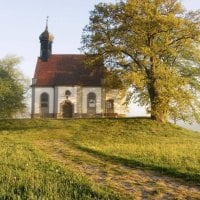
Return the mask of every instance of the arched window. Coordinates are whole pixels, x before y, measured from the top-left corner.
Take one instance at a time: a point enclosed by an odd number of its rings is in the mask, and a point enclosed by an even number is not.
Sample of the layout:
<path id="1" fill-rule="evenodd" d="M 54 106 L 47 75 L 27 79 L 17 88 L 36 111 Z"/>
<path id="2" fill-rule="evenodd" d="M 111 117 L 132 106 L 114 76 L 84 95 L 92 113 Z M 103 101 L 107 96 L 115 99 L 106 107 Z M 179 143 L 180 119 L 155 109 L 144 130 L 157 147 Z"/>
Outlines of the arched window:
<path id="1" fill-rule="evenodd" d="M 41 117 L 48 117 L 49 115 L 49 95 L 46 93 L 42 93 L 40 96 L 40 111 Z"/>
<path id="2" fill-rule="evenodd" d="M 87 110 L 88 114 L 96 114 L 96 94 L 92 92 L 90 92 L 89 94 L 88 92 L 87 99 Z"/>
<path id="3" fill-rule="evenodd" d="M 109 113 L 114 113 L 114 100 L 112 99 L 110 99 L 106 101 L 106 112 Z"/>

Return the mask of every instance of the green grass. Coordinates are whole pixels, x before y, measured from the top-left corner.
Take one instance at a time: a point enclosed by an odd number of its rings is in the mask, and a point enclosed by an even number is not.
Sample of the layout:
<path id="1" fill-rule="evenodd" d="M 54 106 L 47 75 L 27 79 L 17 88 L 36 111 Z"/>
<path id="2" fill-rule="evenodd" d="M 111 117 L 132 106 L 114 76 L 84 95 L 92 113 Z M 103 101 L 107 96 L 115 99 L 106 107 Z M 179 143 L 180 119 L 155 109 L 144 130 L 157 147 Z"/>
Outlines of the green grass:
<path id="1" fill-rule="evenodd" d="M 54 199 L 81 199 L 118 199 L 117 196 L 102 188 L 96 187 L 91 183 L 79 175 L 66 170 L 62 165 L 51 160 L 43 153 L 32 145 L 30 141 L 24 139 L 26 134 L 34 134 L 34 130 L 27 130 L 27 126 L 24 130 L 13 131 L 7 130 L 1 131 L 0 140 L 0 199 L 4 200 L 13 199 Z M 15 129 L 11 121 L 7 123 L 12 125 L 9 129 L 13 130 Z M 14 125 L 18 126 L 18 122 Z"/>
<path id="2" fill-rule="evenodd" d="M 177 127 L 170 124 L 160 124 L 148 119 L 73 119 L 69 120 L 0 120 L 0 199 L 119 199 L 118 194 L 105 187 L 101 187 L 81 175 L 73 172 L 73 170 L 67 170 L 63 164 L 52 160 L 48 154 L 48 150 L 44 152 L 42 146 L 35 145 L 37 141 L 61 141 L 65 144 L 84 153 L 88 153 L 103 160 L 135 168 L 150 169 L 162 173 L 188 180 L 200 184 L 200 134 Z"/>
<path id="3" fill-rule="evenodd" d="M 106 120 L 102 121 L 100 120 L 82 121 L 77 128 L 75 137 L 77 146 L 83 150 L 97 154 L 102 157 L 130 166 L 134 166 L 156 170 L 166 174 L 170 174 L 182 178 L 200 183 L 200 134 L 177 127 L 170 124 L 162 124 L 154 122 L 148 119 L 123 119 L 119 120 Z"/>

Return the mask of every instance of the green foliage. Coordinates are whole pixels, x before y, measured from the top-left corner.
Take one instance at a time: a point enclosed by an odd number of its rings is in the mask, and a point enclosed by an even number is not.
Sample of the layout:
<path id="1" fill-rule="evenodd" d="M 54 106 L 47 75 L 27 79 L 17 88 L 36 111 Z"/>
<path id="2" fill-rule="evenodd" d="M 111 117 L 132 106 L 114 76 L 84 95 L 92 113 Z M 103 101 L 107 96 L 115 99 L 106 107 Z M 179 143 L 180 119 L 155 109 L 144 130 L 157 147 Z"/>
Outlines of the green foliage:
<path id="1" fill-rule="evenodd" d="M 17 65 L 20 63 L 20 59 L 14 56 L 10 56 L 0 60 L 0 113 L 0 118 L 5 118 L 12 117 L 16 114 L 20 112 L 22 112 L 25 107 L 25 101 L 24 103 L 25 98 L 25 94 L 27 89 L 28 82 L 24 77 L 22 73 L 17 69 Z"/>
<path id="2" fill-rule="evenodd" d="M 84 52 L 101 56 L 105 60 L 105 64 L 115 72 L 121 80 L 125 89 L 129 91 L 127 100 L 128 102 L 132 100 L 137 102 L 141 105 L 146 105 L 148 110 L 150 110 L 152 118 L 165 123 L 169 116 L 174 118 L 186 120 L 198 116 L 199 108 L 199 84 L 200 46 L 200 11 L 189 12 L 185 11 L 179 1 L 157 0 L 149 1 L 143 0 L 139 1 L 135 0 L 128 0 L 112 4 L 98 4 L 91 13 L 89 25 L 85 27 L 82 39 L 82 49 Z"/>

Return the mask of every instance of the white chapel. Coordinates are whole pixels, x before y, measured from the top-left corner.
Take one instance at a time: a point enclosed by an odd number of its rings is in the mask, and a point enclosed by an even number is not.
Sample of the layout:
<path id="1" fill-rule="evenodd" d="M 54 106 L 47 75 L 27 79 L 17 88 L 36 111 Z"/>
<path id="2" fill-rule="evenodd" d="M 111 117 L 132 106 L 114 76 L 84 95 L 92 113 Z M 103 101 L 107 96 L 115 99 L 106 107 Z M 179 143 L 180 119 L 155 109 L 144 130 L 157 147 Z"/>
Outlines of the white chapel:
<path id="1" fill-rule="evenodd" d="M 105 67 L 103 66 L 103 62 L 98 62 L 92 67 L 87 67 L 85 60 L 86 55 L 80 54 L 52 54 L 53 35 L 49 33 L 47 24 L 46 29 L 40 36 L 40 56 L 37 61 L 34 76 L 32 80 L 32 101 L 31 118 L 67 118 L 102 117 L 114 117 L 123 116 L 125 113 L 125 106 L 123 105 L 123 101 L 117 89 L 113 89 L 108 91 L 103 86 L 105 75 Z"/>

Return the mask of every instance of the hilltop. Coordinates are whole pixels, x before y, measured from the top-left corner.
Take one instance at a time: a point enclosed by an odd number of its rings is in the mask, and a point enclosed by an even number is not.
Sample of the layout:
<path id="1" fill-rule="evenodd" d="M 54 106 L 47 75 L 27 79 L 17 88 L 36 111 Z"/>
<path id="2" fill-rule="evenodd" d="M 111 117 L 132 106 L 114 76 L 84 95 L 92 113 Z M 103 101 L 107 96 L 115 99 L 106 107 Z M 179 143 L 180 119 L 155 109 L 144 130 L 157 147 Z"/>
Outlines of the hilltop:
<path id="1" fill-rule="evenodd" d="M 0 162 L 0 199 L 14 199 L 12 198 L 30 199 L 114 199 L 200 199 L 200 134 L 171 124 L 161 124 L 146 118 L 136 119 L 78 119 L 56 120 L 0 120 L 0 141 L 1 147 L 0 151 L 1 155 Z"/>

